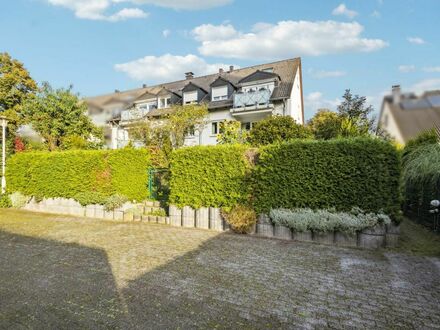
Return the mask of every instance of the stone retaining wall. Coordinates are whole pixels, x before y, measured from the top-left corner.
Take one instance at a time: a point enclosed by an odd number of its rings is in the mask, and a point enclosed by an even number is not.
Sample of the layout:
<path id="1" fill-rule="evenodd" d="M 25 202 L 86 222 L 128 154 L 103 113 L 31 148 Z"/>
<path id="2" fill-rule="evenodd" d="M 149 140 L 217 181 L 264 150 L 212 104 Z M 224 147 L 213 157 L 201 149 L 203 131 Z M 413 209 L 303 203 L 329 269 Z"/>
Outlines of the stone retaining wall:
<path id="1" fill-rule="evenodd" d="M 188 206 L 181 208 L 171 205 L 169 209 L 169 217 L 165 217 L 136 214 L 125 206 L 113 211 L 106 211 L 102 205 L 94 205 L 82 206 L 73 199 L 53 198 L 37 202 L 33 199 L 23 209 L 36 212 L 53 213 L 101 219 L 125 221 L 142 221 L 152 223 L 157 223 L 180 227 L 206 229 L 221 231 L 229 231 L 229 225 L 222 217 L 219 208 L 204 208 L 194 209 Z M 351 235 L 340 232 L 320 233 L 314 233 L 310 231 L 297 233 L 284 226 L 273 225 L 267 215 L 260 215 L 257 223 L 249 234 L 262 237 L 308 242 L 312 242 L 349 247 L 359 247 L 372 249 L 384 247 L 393 247 L 397 246 L 400 229 L 397 225 L 379 225 L 373 228 L 366 229 L 359 233 Z M 158 206 L 152 202 L 148 202 L 153 204 L 142 207 L 142 211 L 148 211 L 149 208 Z"/>

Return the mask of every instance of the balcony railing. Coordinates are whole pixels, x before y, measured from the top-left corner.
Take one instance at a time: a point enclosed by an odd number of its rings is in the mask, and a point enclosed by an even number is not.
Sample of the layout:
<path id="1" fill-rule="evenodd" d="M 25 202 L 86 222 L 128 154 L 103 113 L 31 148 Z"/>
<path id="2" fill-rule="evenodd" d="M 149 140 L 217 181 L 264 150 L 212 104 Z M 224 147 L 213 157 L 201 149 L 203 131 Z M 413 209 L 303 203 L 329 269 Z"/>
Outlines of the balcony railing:
<path id="1" fill-rule="evenodd" d="M 257 91 L 241 92 L 237 92 L 234 96 L 234 108 L 259 107 L 264 106 L 268 106 L 270 101 L 271 91 L 267 89 L 261 89 Z"/>
<path id="2" fill-rule="evenodd" d="M 121 112 L 121 121 L 128 121 L 137 120 L 142 118 L 146 116 L 146 114 L 150 111 L 147 109 L 131 109 L 129 110 L 125 110 Z"/>

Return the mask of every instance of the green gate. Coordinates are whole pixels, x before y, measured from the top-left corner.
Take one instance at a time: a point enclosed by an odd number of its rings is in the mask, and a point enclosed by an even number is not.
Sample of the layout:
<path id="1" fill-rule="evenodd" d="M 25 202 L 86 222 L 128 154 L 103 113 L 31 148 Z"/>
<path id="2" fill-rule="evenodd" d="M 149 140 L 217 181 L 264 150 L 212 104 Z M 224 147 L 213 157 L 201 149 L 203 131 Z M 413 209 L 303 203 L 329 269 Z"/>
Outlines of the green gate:
<path id="1" fill-rule="evenodd" d="M 162 201 L 168 201 L 169 189 L 168 183 L 169 179 L 169 168 L 148 168 L 148 187 L 150 199 Z"/>

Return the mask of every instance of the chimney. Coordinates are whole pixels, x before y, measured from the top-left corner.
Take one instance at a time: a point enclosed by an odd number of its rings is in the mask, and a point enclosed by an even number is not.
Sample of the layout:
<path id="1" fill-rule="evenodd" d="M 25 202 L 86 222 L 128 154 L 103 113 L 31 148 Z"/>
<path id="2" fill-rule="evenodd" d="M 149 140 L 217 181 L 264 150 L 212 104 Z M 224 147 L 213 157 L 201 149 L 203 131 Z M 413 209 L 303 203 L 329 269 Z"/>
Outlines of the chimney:
<path id="1" fill-rule="evenodd" d="M 233 72 L 234 71 L 234 67 L 235 66 L 231 65 L 229 67 L 229 72 Z"/>
<path id="2" fill-rule="evenodd" d="M 392 88 L 392 92 L 393 102 L 394 104 L 398 104 L 400 102 L 401 98 L 401 89 L 400 85 L 393 85 Z"/>
<path id="3" fill-rule="evenodd" d="M 113 91 L 116 93 L 120 93 L 120 90 L 116 89 Z"/>
<path id="4" fill-rule="evenodd" d="M 219 68 L 219 74 L 223 74 L 224 71 L 223 68 Z"/>
<path id="5" fill-rule="evenodd" d="M 142 86 L 143 88 L 147 88 L 147 84 L 144 83 Z"/>
<path id="6" fill-rule="evenodd" d="M 194 73 L 192 72 L 186 72 L 185 75 L 186 80 L 189 80 L 193 78 L 194 77 Z"/>

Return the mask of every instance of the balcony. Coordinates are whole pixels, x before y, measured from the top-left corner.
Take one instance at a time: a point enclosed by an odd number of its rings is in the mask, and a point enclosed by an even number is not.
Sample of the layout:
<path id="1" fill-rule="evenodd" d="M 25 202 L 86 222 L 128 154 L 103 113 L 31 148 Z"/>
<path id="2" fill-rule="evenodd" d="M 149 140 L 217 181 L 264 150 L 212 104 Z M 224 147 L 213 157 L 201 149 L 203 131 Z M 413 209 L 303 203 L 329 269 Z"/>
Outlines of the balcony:
<path id="1" fill-rule="evenodd" d="M 128 110 L 125 110 L 121 112 L 121 121 L 131 121 L 140 119 L 146 116 L 146 114 L 150 111 L 147 109 L 132 109 Z"/>
<path id="2" fill-rule="evenodd" d="M 267 89 L 261 89 L 257 91 L 241 92 L 237 92 L 234 96 L 234 100 L 233 107 L 234 111 L 239 111 L 256 109 L 269 108 L 270 104 L 271 91 Z"/>

